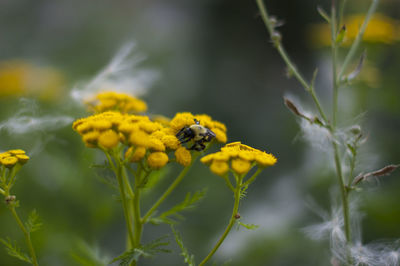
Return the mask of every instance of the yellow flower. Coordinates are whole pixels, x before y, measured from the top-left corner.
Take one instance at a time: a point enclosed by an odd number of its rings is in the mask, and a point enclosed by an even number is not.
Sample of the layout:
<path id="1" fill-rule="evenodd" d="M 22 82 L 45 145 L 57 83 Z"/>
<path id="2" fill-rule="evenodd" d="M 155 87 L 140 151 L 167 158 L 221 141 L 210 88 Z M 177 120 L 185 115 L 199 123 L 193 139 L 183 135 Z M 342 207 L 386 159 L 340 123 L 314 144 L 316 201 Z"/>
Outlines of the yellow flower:
<path id="1" fill-rule="evenodd" d="M 209 154 L 205 156 L 200 159 L 200 161 L 204 164 L 209 164 L 213 161 L 214 157 L 214 154 Z"/>
<path id="2" fill-rule="evenodd" d="M 179 147 L 175 152 L 176 161 L 180 164 L 184 166 L 186 166 L 190 165 L 192 159 L 191 154 L 185 147 Z"/>
<path id="3" fill-rule="evenodd" d="M 230 158 L 229 154 L 226 153 L 221 151 L 221 152 L 214 153 L 213 155 L 213 159 L 215 160 L 224 161 L 228 161 Z"/>
<path id="4" fill-rule="evenodd" d="M 377 13 L 372 16 L 363 35 L 363 41 L 374 43 L 382 43 L 389 44 L 400 40 L 400 22 L 382 14 Z M 343 23 L 346 27 L 346 32 L 345 39 L 343 43 L 344 46 L 349 46 L 355 39 L 358 34 L 359 30 L 365 19 L 365 15 L 356 14 L 345 17 Z M 310 38 L 313 44 L 319 46 L 331 46 L 331 33 L 328 24 L 317 24 L 310 27 Z"/>
<path id="5" fill-rule="evenodd" d="M 35 97 L 45 101 L 50 101 L 59 99 L 62 94 L 62 90 L 65 82 L 62 73 L 53 68 L 40 66 L 24 60 L 11 60 L 0 62 L 0 97 L 5 97 L 14 96 L 18 97 L 22 96 Z"/>
<path id="6" fill-rule="evenodd" d="M 147 106 L 145 102 L 130 95 L 116 92 L 109 91 L 107 92 L 102 92 L 98 94 L 93 98 L 85 101 L 89 108 L 91 110 L 96 113 L 99 113 L 107 111 L 114 110 L 118 111 L 122 113 L 136 113 L 143 112 L 147 110 Z"/>
<path id="7" fill-rule="evenodd" d="M 98 138 L 98 144 L 102 147 L 103 147 L 107 149 L 111 149 L 117 146 L 119 142 L 119 137 L 117 133 L 114 131 L 112 130 L 108 130 L 104 132 L 100 134 L 100 135 Z"/>
<path id="8" fill-rule="evenodd" d="M 236 173 L 240 175 L 245 174 L 250 170 L 251 166 L 250 162 L 246 160 L 240 159 L 234 159 L 231 164 L 232 170 L 236 172 Z"/>
<path id="9" fill-rule="evenodd" d="M 143 131 L 139 130 L 136 131 L 131 133 L 129 140 L 130 144 L 137 146 L 147 147 L 150 139 L 149 135 Z"/>
<path id="10" fill-rule="evenodd" d="M 0 161 L 2 165 L 3 165 L 8 168 L 12 168 L 14 165 L 18 163 L 18 159 L 17 158 L 13 156 L 9 156 L 9 157 L 2 158 Z"/>
<path id="11" fill-rule="evenodd" d="M 132 153 L 133 149 L 131 146 L 126 152 L 125 154 L 125 158 L 130 158 L 130 162 L 137 162 L 141 160 L 146 154 L 146 148 L 142 147 L 138 147 L 134 149 L 133 156 Z"/>
<path id="12" fill-rule="evenodd" d="M 101 131 L 108 130 L 106 129 L 111 129 L 112 125 L 113 124 L 109 121 L 105 120 L 97 120 L 99 121 L 94 121 L 91 123 L 91 127 L 96 130 Z"/>
<path id="13" fill-rule="evenodd" d="M 255 163 L 261 168 L 274 165 L 277 161 L 275 157 L 271 154 L 267 154 L 267 153 L 238 142 L 232 142 L 234 143 L 229 143 L 222 147 L 221 151 L 202 157 L 200 161 L 205 164 L 210 165 L 210 170 L 218 175 L 223 175 L 226 173 L 225 164 L 227 169 L 229 169 L 228 163 L 231 162 L 231 169 L 236 173 L 240 175 L 246 174 L 252 167 Z"/>
<path id="14" fill-rule="evenodd" d="M 24 164 L 30 159 L 29 156 L 28 156 L 24 154 L 19 154 L 15 155 L 15 156 L 21 164 Z"/>
<path id="15" fill-rule="evenodd" d="M 149 140 L 148 144 L 147 142 L 147 147 L 155 151 L 165 151 L 165 147 L 163 143 L 159 139 L 152 137 L 150 137 Z"/>
<path id="16" fill-rule="evenodd" d="M 277 161 L 277 160 L 272 154 L 268 154 L 264 152 L 260 152 L 262 153 L 257 154 L 255 158 L 256 161 L 260 166 L 265 167 L 274 165 Z"/>
<path id="17" fill-rule="evenodd" d="M 82 140 L 85 142 L 86 146 L 91 147 L 96 147 L 97 145 L 97 141 L 100 135 L 101 134 L 97 131 L 91 131 L 86 133 L 82 136 Z"/>
<path id="18" fill-rule="evenodd" d="M 21 155 L 25 154 L 25 151 L 20 149 L 15 149 L 13 150 L 6 151 L 10 154 L 15 155 Z"/>
<path id="19" fill-rule="evenodd" d="M 178 139 L 173 135 L 166 135 L 162 137 L 161 140 L 167 148 L 174 150 L 178 149 L 180 147 L 180 143 Z"/>
<path id="20" fill-rule="evenodd" d="M 157 169 L 161 168 L 166 165 L 168 161 L 168 157 L 166 153 L 162 152 L 153 152 L 152 154 L 151 152 L 147 159 L 148 165 L 153 169 Z"/>
<path id="21" fill-rule="evenodd" d="M 229 167 L 227 163 L 223 161 L 213 161 L 211 165 L 210 166 L 210 170 L 215 174 L 221 176 L 225 175 L 229 170 Z"/>
<path id="22" fill-rule="evenodd" d="M 223 143 L 227 142 L 227 139 L 226 132 L 223 132 L 221 129 L 217 128 L 213 128 L 211 129 L 215 134 L 216 136 L 216 140 L 221 143 Z"/>

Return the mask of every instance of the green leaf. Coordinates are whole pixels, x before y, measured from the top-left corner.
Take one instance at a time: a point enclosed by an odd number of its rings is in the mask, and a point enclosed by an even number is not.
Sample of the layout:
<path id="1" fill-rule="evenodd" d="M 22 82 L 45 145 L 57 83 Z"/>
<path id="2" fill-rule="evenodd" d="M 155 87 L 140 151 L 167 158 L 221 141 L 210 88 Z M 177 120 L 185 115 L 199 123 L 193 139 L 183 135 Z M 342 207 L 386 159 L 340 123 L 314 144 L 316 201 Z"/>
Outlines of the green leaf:
<path id="1" fill-rule="evenodd" d="M 318 6 L 317 9 L 318 12 L 321 16 L 323 18 L 329 23 L 330 23 L 330 19 L 328 14 L 326 12 L 322 7 Z"/>
<path id="2" fill-rule="evenodd" d="M 344 24 L 339 31 L 336 37 L 336 44 L 341 45 L 345 39 L 347 31 L 346 27 Z"/>
<path id="3" fill-rule="evenodd" d="M 147 254 L 141 249 L 136 248 L 134 249 L 132 251 L 132 249 L 125 252 L 119 256 L 113 259 L 110 263 L 119 262 L 119 266 L 128 266 L 134 261 L 138 261 L 138 259 L 142 256 L 149 256 L 149 254 Z"/>
<path id="4" fill-rule="evenodd" d="M 35 208 L 30 214 L 28 217 L 28 219 L 26 223 L 25 221 L 25 226 L 27 230 L 27 231 L 31 233 L 36 231 L 40 229 L 42 225 L 42 224 L 40 221 L 39 214 L 38 216 L 37 212 Z"/>
<path id="5" fill-rule="evenodd" d="M 5 246 L 6 250 L 9 255 L 18 259 L 25 262 L 32 264 L 32 260 L 31 259 L 27 254 L 23 253 L 19 247 L 17 246 L 16 241 L 12 241 L 10 238 L 4 239 L 1 238 L 0 241 Z"/>
<path id="6" fill-rule="evenodd" d="M 236 222 L 241 226 L 242 226 L 249 230 L 254 230 L 260 227 L 258 226 L 260 225 L 250 224 L 246 224 L 239 221 Z"/>
<path id="7" fill-rule="evenodd" d="M 150 189 L 154 187 L 167 175 L 169 171 L 169 167 L 164 167 L 159 170 L 155 171 L 152 171 L 147 178 L 147 182 L 145 182 L 144 187 L 146 190 L 144 191 L 150 191 Z"/>
<path id="8" fill-rule="evenodd" d="M 102 251 L 97 247 L 95 246 L 93 247 L 88 244 L 84 241 L 80 239 L 78 239 L 75 244 L 76 248 L 71 254 L 72 258 L 81 265 L 84 266 L 105 266 L 109 264 L 110 259 L 109 257 L 104 255 Z"/>
<path id="9" fill-rule="evenodd" d="M 239 196 L 240 200 L 244 199 L 247 195 L 247 193 L 248 185 L 244 186 L 241 188 L 240 194 Z"/>
<path id="10" fill-rule="evenodd" d="M 165 242 L 166 241 L 162 241 L 167 237 L 165 236 L 164 236 L 138 248 L 132 249 L 125 252 L 119 256 L 113 259 L 110 263 L 110 264 L 118 261 L 120 266 L 128 266 L 134 261 L 138 261 L 140 257 L 151 257 L 161 252 L 168 253 L 172 251 L 170 250 L 162 247 L 169 245 L 169 241 Z"/>
<path id="11" fill-rule="evenodd" d="M 171 226 L 175 239 L 181 250 L 181 254 L 184 258 L 184 262 L 189 266 L 195 266 L 194 255 L 189 253 L 185 246 L 184 246 L 182 238 L 179 232 L 175 230 L 176 229 L 172 226 Z"/>
<path id="12" fill-rule="evenodd" d="M 206 189 L 203 189 L 203 190 L 195 192 L 193 194 L 189 192 L 187 193 L 185 199 L 180 203 L 174 206 L 170 209 L 164 212 L 157 217 L 150 219 L 151 222 L 156 224 L 161 223 L 165 223 L 172 224 L 176 223 L 176 221 L 170 217 L 172 217 L 183 220 L 181 219 L 185 218 L 178 212 L 180 212 L 192 209 L 196 206 L 199 201 L 203 199 L 206 193 Z"/>

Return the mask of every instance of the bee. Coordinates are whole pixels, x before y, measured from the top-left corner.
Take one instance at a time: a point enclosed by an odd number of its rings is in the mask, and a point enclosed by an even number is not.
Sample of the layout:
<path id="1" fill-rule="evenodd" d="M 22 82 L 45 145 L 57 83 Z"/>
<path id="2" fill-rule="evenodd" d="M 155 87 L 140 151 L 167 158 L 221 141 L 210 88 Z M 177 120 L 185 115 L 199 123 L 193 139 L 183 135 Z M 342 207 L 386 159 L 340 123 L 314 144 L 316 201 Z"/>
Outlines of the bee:
<path id="1" fill-rule="evenodd" d="M 207 128 L 199 124 L 201 123 L 196 119 L 194 119 L 195 124 L 188 126 L 183 127 L 176 135 L 181 144 L 186 143 L 193 139 L 194 143 L 189 149 L 189 150 L 193 150 L 200 151 L 204 150 L 205 148 L 204 142 L 209 142 L 216 136 L 214 132 Z"/>

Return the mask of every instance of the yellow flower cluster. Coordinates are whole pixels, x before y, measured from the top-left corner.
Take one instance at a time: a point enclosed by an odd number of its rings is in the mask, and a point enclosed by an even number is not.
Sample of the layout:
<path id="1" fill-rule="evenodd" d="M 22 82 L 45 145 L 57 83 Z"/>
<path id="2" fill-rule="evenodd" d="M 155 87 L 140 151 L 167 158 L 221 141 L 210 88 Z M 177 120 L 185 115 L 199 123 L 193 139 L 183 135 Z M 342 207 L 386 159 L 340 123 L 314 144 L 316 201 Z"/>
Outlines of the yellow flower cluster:
<path id="1" fill-rule="evenodd" d="M 5 166 L 6 168 L 10 168 L 14 167 L 17 163 L 21 164 L 21 165 L 26 163 L 29 159 L 29 158 L 24 151 L 20 149 L 15 149 L 17 150 L 10 150 L 3 153 L 0 153 L 0 164 L 1 166 Z"/>
<path id="2" fill-rule="evenodd" d="M 241 142 L 235 142 L 227 144 L 221 148 L 221 151 L 205 156 L 201 158 L 201 162 L 210 166 L 210 170 L 214 173 L 220 176 L 223 176 L 231 169 L 236 173 L 240 175 L 246 174 L 254 165 L 258 165 L 258 167 L 263 168 L 274 165 L 277 160 L 273 155 L 240 143 Z"/>
<path id="3" fill-rule="evenodd" d="M 19 60 L 11 60 L 0 62 L 0 97 L 18 96 L 31 96 L 36 97 L 42 100 L 53 100 L 59 98 L 62 93 L 62 89 L 64 86 L 64 78 L 60 71 L 53 68 L 37 66 L 27 61 Z"/>
<path id="4" fill-rule="evenodd" d="M 182 128 L 190 126 L 194 124 L 194 119 L 198 120 L 201 125 L 209 129 L 216 134 L 216 139 L 218 142 L 225 143 L 227 140 L 226 130 L 227 131 L 226 127 L 222 122 L 212 120 L 212 118 L 206 114 L 194 115 L 188 112 L 183 112 L 181 113 L 177 113 L 174 118 L 170 122 L 170 126 L 173 130 L 175 134 L 179 132 Z"/>
<path id="5" fill-rule="evenodd" d="M 363 41 L 374 43 L 382 43 L 389 44 L 400 40 L 400 22 L 384 15 L 380 13 L 373 15 L 368 24 L 363 37 Z M 345 46 L 349 46 L 354 41 L 365 18 L 365 15 L 354 14 L 345 18 L 343 23 L 346 27 L 346 35 L 343 44 Z M 311 26 L 310 33 L 312 43 L 317 46 L 331 46 L 331 37 L 330 26 L 326 24 L 317 24 Z"/>
<path id="6" fill-rule="evenodd" d="M 99 113 L 107 111 L 118 111 L 122 113 L 129 113 L 134 114 L 143 112 L 147 110 L 147 106 L 145 102 L 139 99 L 129 95 L 115 92 L 111 91 L 106 91 L 108 92 L 103 92 L 98 94 L 92 99 L 85 101 L 91 111 L 95 113 Z"/>
<path id="7" fill-rule="evenodd" d="M 73 129 L 81 135 L 83 141 L 87 147 L 94 148 L 100 148 L 106 150 L 110 150 L 116 148 L 120 144 L 128 147 L 125 153 L 125 158 L 131 162 L 138 162 L 145 159 L 150 167 L 154 169 L 158 169 L 166 165 L 169 160 L 168 153 L 174 151 L 176 161 L 184 166 L 188 166 L 192 159 L 191 154 L 186 148 L 182 147 L 179 141 L 176 137 L 173 129 L 158 122 L 151 121 L 148 116 L 122 114 L 118 112 L 109 111 L 76 120 L 73 124 Z"/>

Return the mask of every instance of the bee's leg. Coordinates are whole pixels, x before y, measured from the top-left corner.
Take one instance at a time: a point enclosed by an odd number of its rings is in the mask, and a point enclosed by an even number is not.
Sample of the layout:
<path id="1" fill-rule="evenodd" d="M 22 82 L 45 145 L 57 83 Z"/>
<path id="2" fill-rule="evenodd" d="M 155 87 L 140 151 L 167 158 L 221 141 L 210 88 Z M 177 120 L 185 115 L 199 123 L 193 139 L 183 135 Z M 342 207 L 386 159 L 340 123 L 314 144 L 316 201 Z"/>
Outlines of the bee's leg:
<path id="1" fill-rule="evenodd" d="M 201 151 L 205 149 L 205 145 L 204 144 L 200 142 L 196 142 L 191 148 L 188 149 L 191 150 Z"/>
<path id="2" fill-rule="evenodd" d="M 181 144 L 189 142 L 191 139 L 190 137 L 185 139 L 184 138 L 180 139 L 179 140 Z"/>

